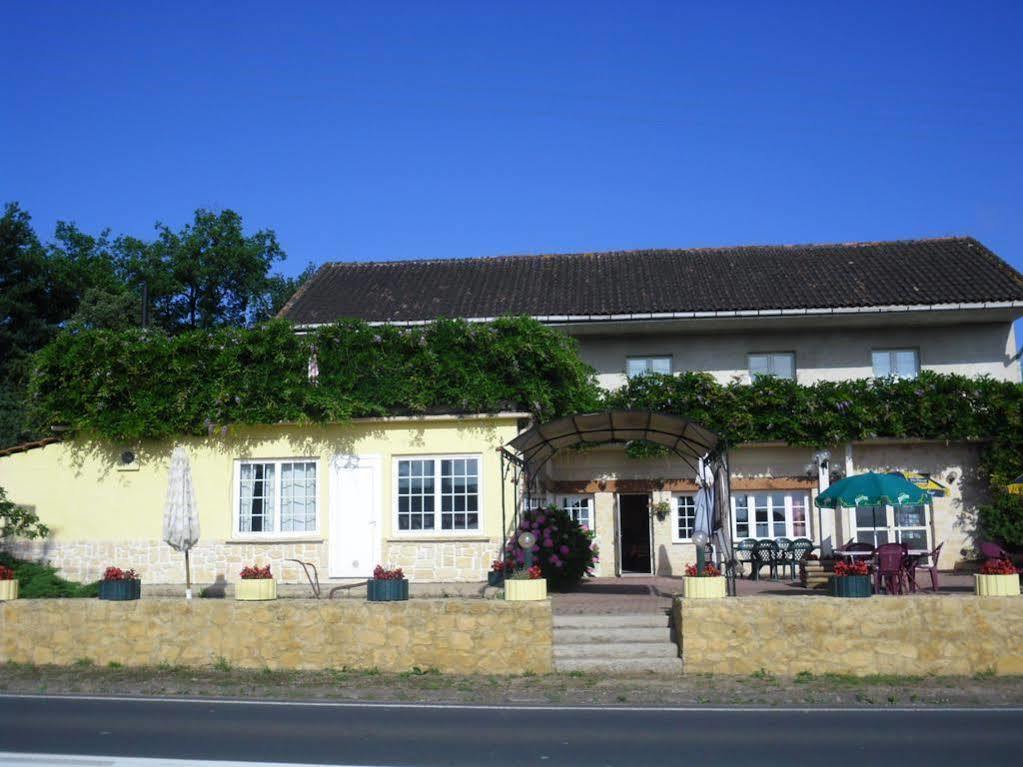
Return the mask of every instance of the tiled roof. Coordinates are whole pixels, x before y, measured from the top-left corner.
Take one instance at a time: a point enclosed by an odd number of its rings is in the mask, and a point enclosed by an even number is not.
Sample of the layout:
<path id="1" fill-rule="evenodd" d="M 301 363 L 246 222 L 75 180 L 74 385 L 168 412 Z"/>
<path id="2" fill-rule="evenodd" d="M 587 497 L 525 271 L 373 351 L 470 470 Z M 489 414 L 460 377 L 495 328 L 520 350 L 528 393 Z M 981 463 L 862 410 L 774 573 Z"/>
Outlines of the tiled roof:
<path id="1" fill-rule="evenodd" d="M 662 250 L 365 263 L 326 263 L 285 306 L 280 315 L 302 325 L 331 322 L 344 317 L 393 322 L 433 320 L 439 317 L 488 318 L 512 313 L 541 317 L 571 315 L 603 316 L 629 314 L 710 312 L 921 305 L 1023 301 L 1023 277 L 974 238 L 942 238 L 921 240 L 825 245 L 759 246 L 708 249 Z"/>

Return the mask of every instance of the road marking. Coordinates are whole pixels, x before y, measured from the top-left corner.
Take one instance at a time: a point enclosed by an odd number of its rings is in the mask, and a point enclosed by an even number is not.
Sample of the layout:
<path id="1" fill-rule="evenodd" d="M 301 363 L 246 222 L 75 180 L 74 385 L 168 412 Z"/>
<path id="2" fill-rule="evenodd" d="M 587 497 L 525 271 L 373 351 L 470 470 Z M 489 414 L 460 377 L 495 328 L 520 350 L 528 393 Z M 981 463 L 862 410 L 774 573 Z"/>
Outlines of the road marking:
<path id="1" fill-rule="evenodd" d="M 972 707 L 968 706 L 924 707 L 876 705 L 872 707 L 852 707 L 830 706 L 824 707 L 802 706 L 673 706 L 517 705 L 357 702 L 351 701 L 289 701 L 255 700 L 220 698 L 132 696 L 116 695 L 58 695 L 2 693 L 0 700 L 43 700 L 146 703 L 286 707 L 339 708 L 345 709 L 358 708 L 441 710 L 464 710 L 533 712 L 577 712 L 696 713 L 703 712 L 726 713 L 763 713 L 775 711 L 789 713 L 833 713 L 876 712 L 881 711 L 907 713 L 972 713 L 1023 712 L 1022 705 Z"/>
<path id="2" fill-rule="evenodd" d="M 369 767 L 364 765 L 335 764 L 331 765 L 288 762 L 260 762 L 183 759 L 149 758 L 109 756 L 0 752 L 0 765 L 21 765 L 25 767 L 201 767 L 207 765 L 219 767 Z"/>

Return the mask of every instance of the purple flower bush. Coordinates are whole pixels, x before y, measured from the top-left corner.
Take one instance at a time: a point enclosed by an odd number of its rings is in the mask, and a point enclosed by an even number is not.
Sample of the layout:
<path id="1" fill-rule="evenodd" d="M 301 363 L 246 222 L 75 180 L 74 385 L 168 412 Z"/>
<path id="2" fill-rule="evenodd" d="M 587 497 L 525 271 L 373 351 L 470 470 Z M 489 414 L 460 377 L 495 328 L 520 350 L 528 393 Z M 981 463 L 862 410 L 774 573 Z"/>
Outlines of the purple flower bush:
<path id="1" fill-rule="evenodd" d="M 519 545 L 517 539 L 520 532 L 531 531 L 537 540 L 533 548 L 533 560 L 541 569 L 550 589 L 566 588 L 576 585 L 586 576 L 591 576 L 599 555 L 594 533 L 584 528 L 565 510 L 552 506 L 525 512 L 517 529 L 505 546 L 505 560 L 512 569 L 522 569 L 525 564 L 525 552 Z"/>

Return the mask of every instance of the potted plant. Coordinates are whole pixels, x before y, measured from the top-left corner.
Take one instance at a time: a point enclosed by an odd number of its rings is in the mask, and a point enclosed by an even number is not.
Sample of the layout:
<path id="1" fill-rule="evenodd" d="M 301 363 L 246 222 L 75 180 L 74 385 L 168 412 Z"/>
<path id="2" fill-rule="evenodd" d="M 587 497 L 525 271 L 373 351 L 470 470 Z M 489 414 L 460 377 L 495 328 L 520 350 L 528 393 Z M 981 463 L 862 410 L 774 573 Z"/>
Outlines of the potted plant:
<path id="1" fill-rule="evenodd" d="M 533 565 L 527 569 L 523 568 L 516 571 L 505 579 L 505 601 L 530 601 L 547 599 L 547 580 L 543 577 L 542 568 L 538 565 Z"/>
<path id="2" fill-rule="evenodd" d="M 240 573 L 241 580 L 235 586 L 235 600 L 250 601 L 273 600 L 277 598 L 277 584 L 272 575 L 270 565 L 261 568 L 255 565 L 244 567 Z"/>
<path id="3" fill-rule="evenodd" d="M 667 518 L 671 511 L 671 506 L 669 502 L 663 500 L 651 505 L 651 513 L 655 516 L 658 521 L 663 521 Z"/>
<path id="4" fill-rule="evenodd" d="M 125 570 L 115 567 L 106 567 L 99 587 L 99 599 L 105 600 L 118 601 L 139 600 L 141 593 L 141 583 L 140 576 L 132 569 Z"/>
<path id="5" fill-rule="evenodd" d="M 722 598 L 727 595 L 727 588 L 726 579 L 715 565 L 707 563 L 701 573 L 696 564 L 687 565 L 685 569 L 684 586 L 684 598 L 696 599 Z"/>
<path id="6" fill-rule="evenodd" d="M 4 565 L 0 565 L 0 601 L 4 601 L 17 599 L 19 595 L 19 582 L 16 577 L 13 569 Z"/>
<path id="7" fill-rule="evenodd" d="M 374 569 L 373 578 L 367 582 L 367 600 L 380 602 L 387 601 L 404 601 L 409 599 L 409 582 L 405 577 L 401 568 L 387 569 L 378 564 Z"/>
<path id="8" fill-rule="evenodd" d="M 851 563 L 837 562 L 834 567 L 834 571 L 831 580 L 832 596 L 846 598 L 865 598 L 872 596 L 872 589 L 868 563 L 864 562 L 855 562 Z"/>
<path id="9" fill-rule="evenodd" d="M 1020 588 L 1019 571 L 1009 560 L 991 560 L 982 566 L 979 573 L 975 575 L 975 591 L 978 596 L 1020 596 Z"/>
<path id="10" fill-rule="evenodd" d="M 507 563 L 502 560 L 493 560 L 491 570 L 487 575 L 488 586 L 500 586 L 504 583 L 506 566 L 510 569 L 510 563 Z"/>

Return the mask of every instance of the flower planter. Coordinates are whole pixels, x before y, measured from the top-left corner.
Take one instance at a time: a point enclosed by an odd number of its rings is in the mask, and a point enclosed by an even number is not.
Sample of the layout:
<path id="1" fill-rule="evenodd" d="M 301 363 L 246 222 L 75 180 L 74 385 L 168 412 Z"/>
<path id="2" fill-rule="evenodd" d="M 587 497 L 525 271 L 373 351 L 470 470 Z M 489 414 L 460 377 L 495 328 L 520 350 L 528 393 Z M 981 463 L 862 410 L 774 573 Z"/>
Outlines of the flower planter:
<path id="1" fill-rule="evenodd" d="M 537 579 L 507 579 L 504 584 L 506 601 L 530 601 L 543 600 L 547 598 L 547 582 L 545 578 Z"/>
<path id="2" fill-rule="evenodd" d="M 978 596 L 1020 596 L 1020 582 L 1018 574 L 975 574 L 975 591 Z"/>
<path id="3" fill-rule="evenodd" d="M 722 576 L 684 576 L 684 597 L 690 599 L 705 599 L 722 598 L 727 595 L 726 577 Z"/>
<path id="4" fill-rule="evenodd" d="M 504 574 L 500 572 L 489 571 L 487 575 L 488 586 L 501 586 L 504 582 Z"/>
<path id="5" fill-rule="evenodd" d="M 6 601 L 18 599 L 19 595 L 19 582 L 16 578 L 9 580 L 0 580 L 0 601 Z"/>
<path id="6" fill-rule="evenodd" d="M 137 579 L 130 580 L 104 580 L 100 581 L 99 592 L 99 599 L 113 601 L 123 601 L 136 600 L 140 599 L 141 593 L 141 581 Z"/>
<path id="7" fill-rule="evenodd" d="M 236 584 L 235 591 L 235 599 L 242 601 L 252 601 L 273 600 L 277 599 L 277 584 L 275 580 L 271 578 L 261 578 L 257 579 L 242 579 Z"/>
<path id="8" fill-rule="evenodd" d="M 407 579 L 374 579 L 367 581 L 367 600 L 376 602 L 397 601 L 404 601 L 409 599 L 409 583 Z"/>
<path id="9" fill-rule="evenodd" d="M 833 597 L 848 598 L 866 598 L 872 596 L 872 591 L 871 576 L 867 575 L 849 575 L 845 576 L 831 576 L 831 593 Z"/>

